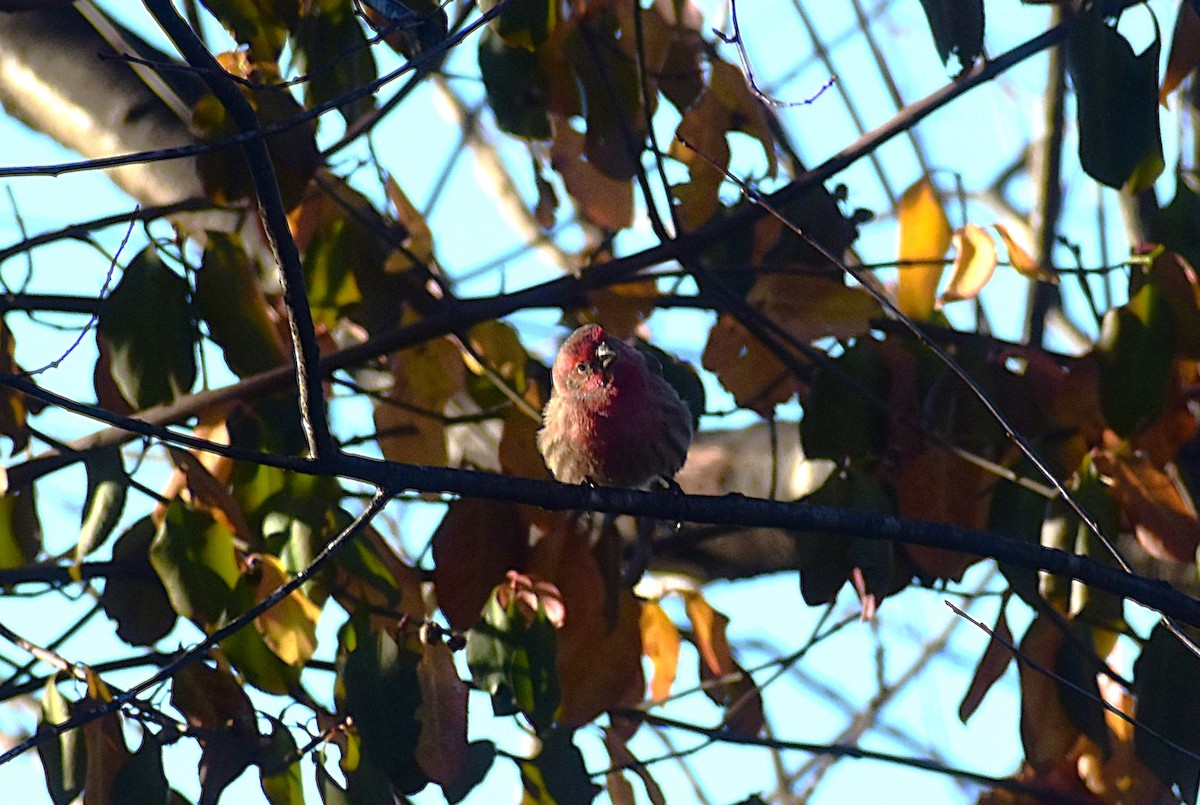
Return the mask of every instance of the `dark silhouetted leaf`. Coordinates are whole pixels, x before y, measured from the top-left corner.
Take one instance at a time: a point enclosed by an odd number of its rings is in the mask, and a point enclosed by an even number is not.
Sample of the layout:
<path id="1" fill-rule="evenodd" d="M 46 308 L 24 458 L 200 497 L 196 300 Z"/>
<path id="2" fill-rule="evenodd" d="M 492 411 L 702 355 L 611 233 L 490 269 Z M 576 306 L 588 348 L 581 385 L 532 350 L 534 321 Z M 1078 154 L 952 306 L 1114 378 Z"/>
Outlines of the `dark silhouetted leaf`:
<path id="1" fill-rule="evenodd" d="M 199 314 L 207 323 L 211 337 L 223 351 L 229 368 L 241 378 L 262 372 L 284 363 L 288 358 L 269 315 L 267 303 L 257 280 L 255 267 L 247 254 L 230 236 L 219 233 L 209 233 L 200 271 L 196 275 L 195 300 Z"/>
<path id="2" fill-rule="evenodd" d="M 1178 785 L 1185 802 L 1194 802 L 1197 798 L 1200 761 L 1167 745 L 1148 731 L 1153 731 L 1195 755 L 1200 752 L 1200 687 L 1194 683 L 1200 676 L 1200 660 L 1161 624 L 1154 628 L 1134 666 L 1134 690 L 1137 700 L 1134 740 L 1136 754 L 1164 783 Z"/>
<path id="3" fill-rule="evenodd" d="M 507 44 L 491 27 L 481 34 L 478 56 L 480 70 L 487 93 L 488 103 L 500 129 L 516 136 L 542 140 L 551 138 L 551 129 L 547 106 L 549 84 L 536 54 L 525 48 Z"/>
<path id="4" fill-rule="evenodd" d="M 110 349 L 112 374 L 122 395 L 137 408 L 142 409 L 170 402 L 176 397 L 191 390 L 196 378 L 195 350 L 198 336 L 191 314 L 187 282 L 165 266 L 151 245 L 142 251 L 126 268 L 117 286 L 100 304 L 97 331 L 99 336 L 107 341 Z"/>
<path id="5" fill-rule="evenodd" d="M 951 55 L 956 55 L 963 70 L 969 69 L 983 53 L 984 18 L 983 0 L 921 0 L 940 58 L 947 65 Z"/>
<path id="6" fill-rule="evenodd" d="M 131 565 L 127 574 L 108 580 L 99 601 L 109 618 L 115 621 L 118 637 L 132 645 L 152 645 L 171 631 L 178 616 L 159 577 L 150 564 L 149 549 L 157 528 L 147 516 L 129 527 L 115 542 L 112 553 L 113 562 Z"/>
<path id="7" fill-rule="evenodd" d="M 168 803 L 169 789 L 163 766 L 162 753 L 162 746 L 156 737 L 148 732 L 144 732 L 141 746 L 130 758 L 121 769 L 116 778 L 113 788 L 113 803 L 142 803 L 158 805 Z"/>
<path id="8" fill-rule="evenodd" d="M 1159 415 L 1166 405 L 1174 358 L 1174 329 L 1173 314 L 1160 289 L 1155 284 L 1147 284 L 1134 294 L 1126 306 L 1110 309 L 1105 315 L 1096 349 L 1099 360 L 1099 383 L 1101 410 L 1109 427 L 1120 436 L 1127 436 Z"/>

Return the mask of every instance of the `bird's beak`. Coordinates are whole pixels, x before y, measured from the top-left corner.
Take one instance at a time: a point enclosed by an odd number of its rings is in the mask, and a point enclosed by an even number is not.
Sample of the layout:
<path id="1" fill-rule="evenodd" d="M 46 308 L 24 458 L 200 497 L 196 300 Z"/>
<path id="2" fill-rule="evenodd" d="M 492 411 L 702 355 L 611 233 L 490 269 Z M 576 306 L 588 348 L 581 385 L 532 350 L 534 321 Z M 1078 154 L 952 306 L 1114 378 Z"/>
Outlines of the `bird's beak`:
<path id="1" fill-rule="evenodd" d="M 603 341 L 595 348 L 595 356 L 603 371 L 607 371 L 608 367 L 617 359 L 617 353 L 608 343 Z"/>

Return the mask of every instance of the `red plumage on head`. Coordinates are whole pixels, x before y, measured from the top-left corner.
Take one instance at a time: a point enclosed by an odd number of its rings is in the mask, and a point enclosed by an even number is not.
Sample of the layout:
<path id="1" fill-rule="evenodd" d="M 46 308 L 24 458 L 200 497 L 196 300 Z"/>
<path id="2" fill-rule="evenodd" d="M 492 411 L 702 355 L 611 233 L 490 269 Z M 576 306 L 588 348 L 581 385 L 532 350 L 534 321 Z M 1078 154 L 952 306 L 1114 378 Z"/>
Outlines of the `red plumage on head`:
<path id="1" fill-rule="evenodd" d="M 553 393 L 543 412 L 543 426 L 538 435 L 538 447 L 555 478 L 566 483 L 587 482 L 613 486 L 642 487 L 658 478 L 670 478 L 683 465 L 692 436 L 691 413 L 676 391 L 664 380 L 658 368 L 633 347 L 606 333 L 600 325 L 588 324 L 574 331 L 561 347 L 553 367 Z"/>

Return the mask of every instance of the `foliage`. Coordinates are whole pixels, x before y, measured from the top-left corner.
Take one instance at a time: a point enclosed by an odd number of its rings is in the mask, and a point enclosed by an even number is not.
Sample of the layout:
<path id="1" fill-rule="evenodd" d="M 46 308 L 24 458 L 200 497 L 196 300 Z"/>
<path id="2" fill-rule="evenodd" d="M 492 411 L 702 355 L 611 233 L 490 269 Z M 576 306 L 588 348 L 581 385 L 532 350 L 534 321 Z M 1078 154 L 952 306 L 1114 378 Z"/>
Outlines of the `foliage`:
<path id="1" fill-rule="evenodd" d="M 5 637 L 53 669 L 15 665 L 0 698 L 41 691 L 35 741 L 52 802 L 184 801 L 164 750 L 181 741 L 199 747 L 199 802 L 209 804 L 249 769 L 269 802 L 395 803 L 429 790 L 454 803 L 489 789 L 492 768 L 510 763 L 528 803 L 588 803 L 604 788 L 614 802 L 675 800 L 628 745 L 647 722 L 780 751 L 766 684 L 701 582 L 788 569 L 808 607 L 833 606 L 850 590 L 867 621 L 906 590 L 960 590 L 1000 537 L 1075 554 L 1077 565 L 1115 573 L 1114 539 L 1145 568 L 1194 567 L 1200 540 L 1195 399 L 1200 370 L 1200 288 L 1193 155 L 1180 145 L 1173 200 L 1158 211 L 1153 194 L 1165 166 L 1158 102 L 1184 85 L 1185 129 L 1195 139 L 1193 71 L 1200 62 L 1200 18 L 1193 3 L 1181 2 L 1162 80 L 1159 31 L 1137 52 L 1119 21 L 1141 4 L 1093 3 L 1060 13 L 1045 46 L 1062 46 L 1074 102 L 1078 147 L 1041 182 L 1035 231 L 968 198 L 927 161 L 889 201 L 898 239 L 887 265 L 862 266 L 860 230 L 872 216 L 847 204 L 854 188 L 823 185 L 839 165 L 809 173 L 775 99 L 752 77 L 744 22 L 721 49 L 692 0 L 494 0 L 447 10 L 425 0 L 205 1 L 193 14 L 223 26 L 230 46 L 195 86 L 167 79 L 185 68 L 146 58 L 143 102 L 181 109 L 199 189 L 233 224 L 176 216 L 174 235 L 111 258 L 112 281 L 81 339 L 96 350 L 87 410 L 105 413 L 121 432 L 74 444 L 44 413 L 45 393 L 18 394 L 25 340 L 3 326 L 0 425 L 13 454 L 0 504 L 0 565 L 5 593 L 39 580 L 93 595 L 124 651 L 147 649 L 133 664 L 170 664 L 162 693 L 118 688 L 100 661 L 5 630 Z M 716 395 L 768 421 L 801 411 L 793 461 L 820 479 L 789 497 L 863 521 L 898 523 L 886 541 L 829 520 L 828 530 L 782 530 L 784 549 L 763 548 L 765 523 L 716 518 L 740 544 L 736 562 L 706 552 L 717 536 L 690 522 L 653 542 L 653 570 L 709 568 L 691 581 L 629 586 L 623 525 L 606 516 L 536 507 L 488 490 L 452 499 L 438 479 L 499 474 L 550 483 L 533 438 L 549 389 L 545 344 L 508 315 L 525 305 L 556 308 L 567 325 L 598 320 L 622 338 L 645 339 L 657 311 L 683 306 L 712 311 L 710 330 L 685 334 L 701 372 L 644 343 L 698 415 Z M 1008 561 L 988 591 L 1003 601 L 958 713 L 966 722 L 1017 656 L 1023 767 L 988 784 L 981 802 L 1057 794 L 1101 802 L 1194 801 L 1200 776 L 1200 664 L 1191 631 L 1169 620 L 1143 630 L 1109 583 L 1086 584 Z M 565 275 L 527 291 L 472 298 L 436 257 L 453 239 L 474 237 L 470 218 L 435 222 L 373 149 L 362 166 L 337 158 L 415 91 L 439 91 L 453 114 L 455 70 L 476 69 L 491 140 L 479 134 L 479 113 L 462 111 L 462 135 Z M 1108 239 L 1056 218 L 1061 178 L 1116 189 L 1145 219 L 1126 259 L 1093 272 L 1067 263 L 1055 237 Z M 993 335 L 984 303 L 1001 283 L 1063 300 L 1071 292 L 1093 314 L 1073 355 Z M 951 106 L 1002 60 L 985 61 L 985 3 L 921 1 L 937 61 L 962 67 L 949 93 L 898 112 L 897 133 L 934 108 Z M 406 551 L 401 526 L 357 522 L 365 489 L 442 505 L 426 550 Z M 402 482 L 381 483 L 344 452 L 318 454 L 326 406 L 293 393 L 296 361 L 325 380 L 301 387 L 333 402 L 332 432 L 343 448 L 381 457 Z M 680 480 L 685 493 L 726 493 L 733 514 L 744 491 L 704 462 L 715 442 L 702 433 Z M 41 532 L 50 490 L 82 520 L 76 545 L 62 552 Z M 704 693 L 712 727 L 671 722 L 660 707 L 687 692 L 685 675 Z M 984 535 L 969 551 L 929 545 L 918 533 L 921 520 Z M 245 132 L 212 83 L 229 80 L 265 130 Z M 522 731 L 520 750 L 470 735 L 489 715 Z M 49 471 L 79 461 L 87 468 L 73 494 L 46 482 Z M 605 766 L 584 750 L 590 724 L 602 726 Z M 883 135 L 869 135 L 856 158 L 888 159 Z M 403 75 L 410 82 L 381 104 L 374 82 Z M 268 148 L 257 166 L 237 144 L 260 135 Z M 384 77 L 385 46 L 400 54 L 406 70 Z M 169 3 L 146 3 L 173 39 L 173 31 Z M 207 641 L 189 654 L 158 653 L 199 635 Z M 1014 640 L 1009 619 L 1019 607 L 1033 622 Z M 772 442 L 770 495 L 775 496 L 781 446 Z M 833 630 L 773 665 L 788 668 Z M 745 780 L 749 802 L 772 781 Z M 649 231 L 660 245 L 641 251 L 633 245 Z M 262 193 L 264 170 L 280 192 Z"/>

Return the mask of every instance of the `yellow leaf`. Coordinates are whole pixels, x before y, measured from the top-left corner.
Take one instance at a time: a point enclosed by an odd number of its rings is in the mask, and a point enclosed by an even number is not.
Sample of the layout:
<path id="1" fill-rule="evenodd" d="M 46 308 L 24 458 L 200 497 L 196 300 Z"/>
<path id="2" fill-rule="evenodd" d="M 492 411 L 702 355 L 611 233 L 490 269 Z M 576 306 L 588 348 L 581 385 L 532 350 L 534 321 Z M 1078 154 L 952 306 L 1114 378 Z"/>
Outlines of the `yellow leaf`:
<path id="1" fill-rule="evenodd" d="M 1007 227 L 1001 224 L 993 224 L 994 228 L 1004 244 L 1010 265 L 1021 274 L 1029 279 L 1057 284 L 1059 280 L 1056 274 L 1051 270 L 1040 265 L 1025 248 L 1020 245 L 1009 231 Z"/>
<path id="2" fill-rule="evenodd" d="M 1172 37 L 1170 52 L 1159 95 L 1160 103 L 1165 106 L 1167 97 L 1172 92 L 1200 65 L 1200 17 L 1191 2 L 1182 2 L 1180 7 Z"/>
<path id="3" fill-rule="evenodd" d="M 993 275 L 998 261 L 995 243 L 985 229 L 975 224 L 967 224 L 952 235 L 952 243 L 955 249 L 954 272 L 951 281 L 939 299 L 939 306 L 945 303 L 973 298 L 978 295 Z"/>
<path id="4" fill-rule="evenodd" d="M 386 460 L 445 467 L 447 461 L 445 426 L 441 418 L 446 403 L 465 383 L 465 371 L 458 348 L 447 338 L 442 337 L 396 353 L 391 357 L 392 387 L 385 400 L 376 403 L 375 420 L 380 448 Z"/>
<path id="5" fill-rule="evenodd" d="M 662 701 L 669 695 L 672 684 L 676 676 L 681 642 L 679 631 L 659 604 L 655 601 L 645 601 L 642 605 L 640 620 L 643 654 L 650 659 L 653 667 L 653 675 L 649 685 L 652 701 Z"/>
<path id="6" fill-rule="evenodd" d="M 303 665 L 312 657 L 316 647 L 316 625 L 321 610 L 298 588 L 256 618 L 256 625 L 262 635 L 263 641 L 284 663 L 293 666 Z M 273 555 L 264 554 L 252 557 L 254 570 L 258 573 L 256 597 L 260 602 L 289 580 L 287 573 L 279 559 Z"/>
<path id="7" fill-rule="evenodd" d="M 901 265 L 898 284 L 897 305 L 901 312 L 915 319 L 927 319 L 933 310 L 936 291 L 943 271 L 943 259 L 951 243 L 952 229 L 937 194 L 929 178 L 923 178 L 903 193 L 897 207 L 897 217 L 899 225 L 899 258 Z"/>

